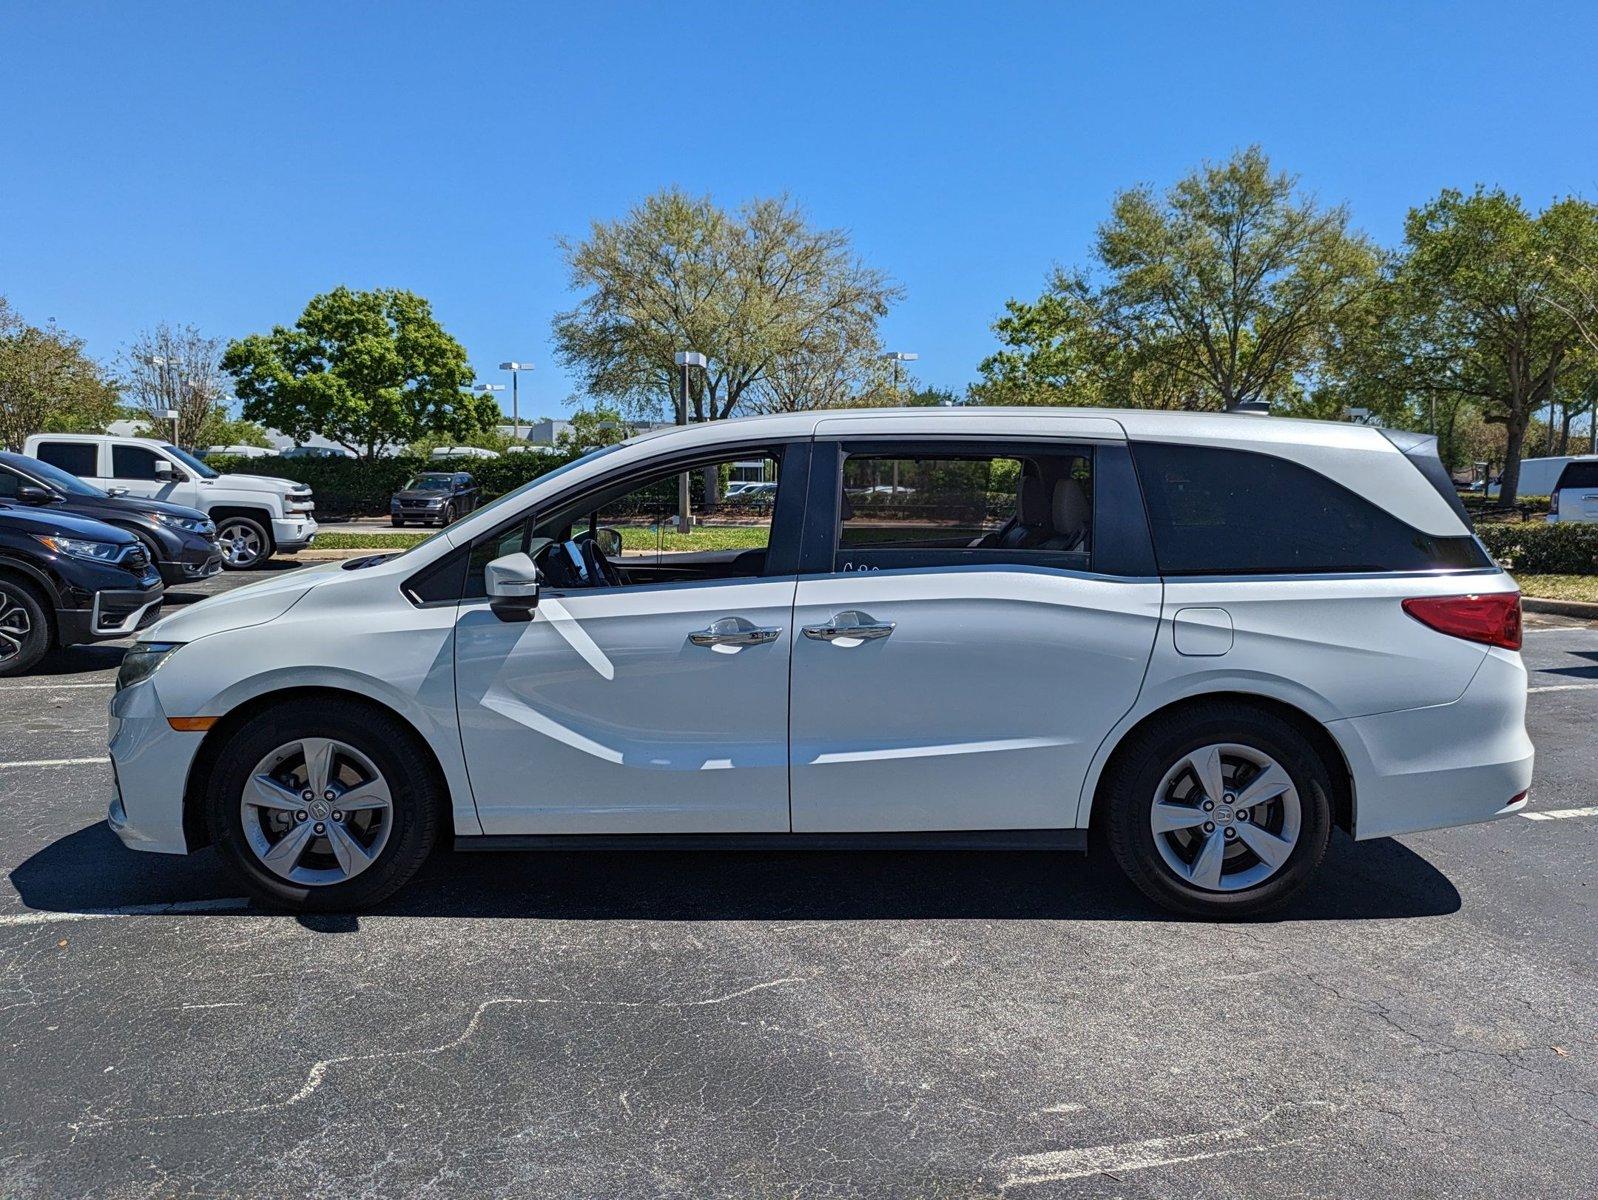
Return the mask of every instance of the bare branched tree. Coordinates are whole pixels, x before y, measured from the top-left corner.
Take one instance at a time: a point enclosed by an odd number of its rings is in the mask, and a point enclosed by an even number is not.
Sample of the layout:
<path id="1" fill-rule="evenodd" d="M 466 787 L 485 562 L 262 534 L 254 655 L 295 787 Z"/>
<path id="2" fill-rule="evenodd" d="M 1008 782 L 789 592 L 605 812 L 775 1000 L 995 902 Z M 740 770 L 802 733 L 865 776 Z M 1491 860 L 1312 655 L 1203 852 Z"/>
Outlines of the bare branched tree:
<path id="1" fill-rule="evenodd" d="M 206 336 L 193 325 L 177 326 L 164 322 L 138 335 L 120 365 L 125 399 L 164 437 L 173 433 L 168 411 L 177 412 L 176 441 L 181 446 L 200 445 L 203 431 L 226 414 L 222 409 L 227 392 L 226 379 L 220 367 L 223 340 Z"/>

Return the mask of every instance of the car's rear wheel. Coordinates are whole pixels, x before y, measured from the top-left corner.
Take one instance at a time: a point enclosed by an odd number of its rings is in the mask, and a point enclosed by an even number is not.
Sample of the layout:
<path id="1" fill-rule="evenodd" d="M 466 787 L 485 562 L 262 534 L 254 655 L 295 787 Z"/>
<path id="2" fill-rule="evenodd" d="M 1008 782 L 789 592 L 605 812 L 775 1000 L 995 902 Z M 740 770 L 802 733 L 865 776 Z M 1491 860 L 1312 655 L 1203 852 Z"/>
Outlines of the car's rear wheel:
<path id="1" fill-rule="evenodd" d="M 1235 917 L 1259 914 L 1286 903 L 1306 885 L 1322 859 L 1330 835 L 1332 782 L 1326 762 L 1298 729 L 1274 714 L 1242 703 L 1223 703 L 1175 714 L 1145 729 L 1118 757 L 1106 779 L 1109 839 L 1117 860 L 1130 879 L 1149 897 L 1171 909 L 1202 916 Z"/>
<path id="2" fill-rule="evenodd" d="M 212 775 L 207 812 L 212 838 L 253 893 L 273 905 L 319 911 L 364 908 L 383 900 L 408 881 L 425 860 L 438 836 L 442 795 L 433 768 L 407 728 L 376 709 L 335 700 L 278 707 L 256 716 L 231 736 Z"/>
<path id="3" fill-rule="evenodd" d="M 258 568 L 270 557 L 272 550 L 270 535 L 261 523 L 251 518 L 239 515 L 223 517 L 217 524 L 217 541 L 222 553 L 224 568 L 232 570 L 245 570 Z"/>
<path id="4" fill-rule="evenodd" d="M 0 677 L 18 675 L 28 671 L 44 657 L 51 645 L 51 635 L 48 615 L 30 587 L 10 579 L 0 579 Z"/>

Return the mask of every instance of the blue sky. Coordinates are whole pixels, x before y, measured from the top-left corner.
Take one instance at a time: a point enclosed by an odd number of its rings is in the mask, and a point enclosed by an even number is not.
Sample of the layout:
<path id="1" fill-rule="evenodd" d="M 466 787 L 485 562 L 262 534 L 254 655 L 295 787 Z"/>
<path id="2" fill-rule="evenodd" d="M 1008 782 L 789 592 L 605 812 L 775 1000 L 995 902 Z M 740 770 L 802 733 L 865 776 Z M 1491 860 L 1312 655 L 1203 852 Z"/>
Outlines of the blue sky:
<path id="1" fill-rule="evenodd" d="M 109 359 L 141 328 L 165 318 L 231 337 L 292 321 L 310 295 L 335 285 L 407 287 L 428 297 L 486 380 L 504 358 L 529 357 L 539 368 L 523 390 L 523 415 L 565 412 L 573 386 L 551 357 L 549 317 L 572 302 L 555 244 L 671 182 L 729 203 L 786 191 L 820 224 L 849 228 L 861 253 L 907 288 L 885 331 L 890 347 L 918 352 L 924 382 L 962 388 L 993 344 L 989 326 L 1008 296 L 1037 294 L 1051 263 L 1081 261 L 1115 191 L 1143 180 L 1164 185 L 1197 163 L 1256 141 L 1323 200 L 1349 203 L 1356 223 L 1384 242 L 1396 241 L 1405 209 L 1447 186 L 1499 183 L 1538 205 L 1569 191 L 1598 196 L 1598 128 L 1587 56 L 1598 41 L 1598 6 L 1568 5 L 635 4 L 96 4 L 14 0 L 0 7 L 0 292 L 33 321 L 52 317 Z"/>

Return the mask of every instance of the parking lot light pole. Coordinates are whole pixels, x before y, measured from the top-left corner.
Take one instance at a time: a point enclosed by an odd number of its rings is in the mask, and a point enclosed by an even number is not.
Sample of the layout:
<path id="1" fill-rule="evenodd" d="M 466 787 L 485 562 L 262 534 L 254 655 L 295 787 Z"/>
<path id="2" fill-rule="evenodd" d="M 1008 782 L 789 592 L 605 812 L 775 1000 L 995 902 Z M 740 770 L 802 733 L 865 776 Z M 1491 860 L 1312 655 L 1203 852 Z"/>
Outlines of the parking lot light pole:
<path id="1" fill-rule="evenodd" d="M 900 401 L 900 379 L 901 363 L 917 361 L 920 355 L 915 352 L 887 352 L 881 357 L 893 362 L 894 380 L 894 396 L 896 402 Z"/>
<path id="2" fill-rule="evenodd" d="M 512 378 L 513 410 L 513 439 L 520 441 L 518 380 L 520 372 L 530 372 L 535 368 L 531 362 L 506 361 L 499 364 L 499 369 L 509 372 Z"/>
<path id="3" fill-rule="evenodd" d="M 691 367 L 708 368 L 708 360 L 704 354 L 693 351 L 680 351 L 675 354 L 675 361 L 680 370 L 680 386 L 677 410 L 677 424 L 683 426 L 688 425 L 689 397 L 689 372 Z M 678 513 L 677 519 L 680 531 L 686 535 L 690 530 L 690 475 L 685 472 L 679 476 Z"/>

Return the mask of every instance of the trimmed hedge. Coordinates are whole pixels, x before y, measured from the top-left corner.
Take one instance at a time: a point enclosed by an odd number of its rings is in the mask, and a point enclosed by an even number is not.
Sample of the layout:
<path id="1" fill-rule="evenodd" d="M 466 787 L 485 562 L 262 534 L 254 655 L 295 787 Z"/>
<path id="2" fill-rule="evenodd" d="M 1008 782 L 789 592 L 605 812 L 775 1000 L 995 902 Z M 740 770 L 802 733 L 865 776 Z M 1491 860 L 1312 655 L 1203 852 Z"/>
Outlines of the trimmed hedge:
<path id="1" fill-rule="evenodd" d="M 1480 524 L 1476 530 L 1483 543 L 1496 560 L 1517 573 L 1579 575 L 1598 575 L 1598 524 L 1525 522 L 1515 523 Z"/>
<path id="2" fill-rule="evenodd" d="M 205 462 L 217 471 L 280 477 L 311 485 L 319 519 L 353 516 L 387 516 L 390 498 L 416 473 L 424 471 L 468 471 L 483 490 L 483 500 L 498 496 L 572 460 L 574 454 L 522 452 L 493 459 L 456 458 L 440 460 L 408 455 L 366 461 L 346 458 L 305 458 L 210 456 Z"/>

